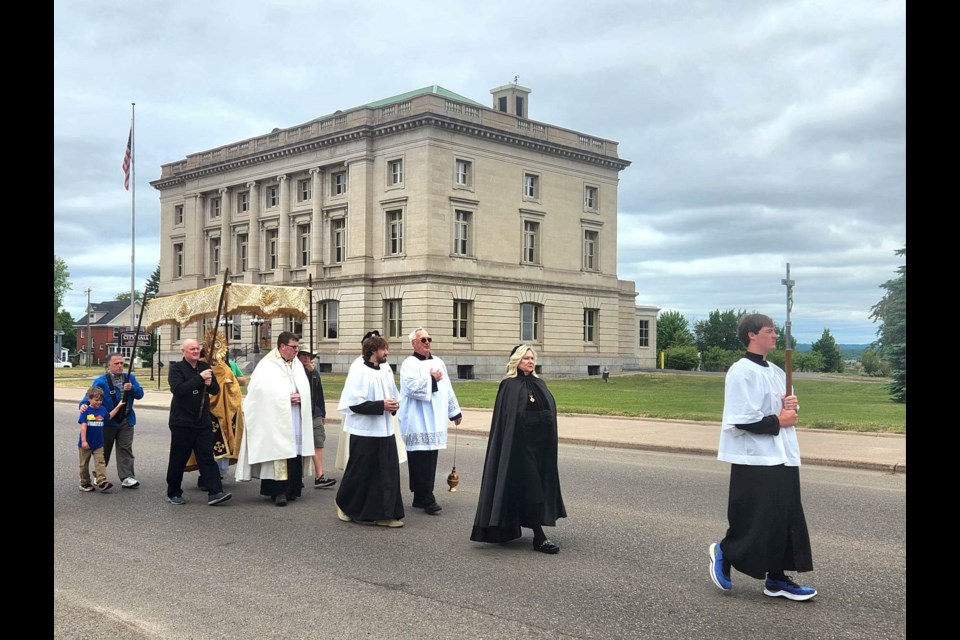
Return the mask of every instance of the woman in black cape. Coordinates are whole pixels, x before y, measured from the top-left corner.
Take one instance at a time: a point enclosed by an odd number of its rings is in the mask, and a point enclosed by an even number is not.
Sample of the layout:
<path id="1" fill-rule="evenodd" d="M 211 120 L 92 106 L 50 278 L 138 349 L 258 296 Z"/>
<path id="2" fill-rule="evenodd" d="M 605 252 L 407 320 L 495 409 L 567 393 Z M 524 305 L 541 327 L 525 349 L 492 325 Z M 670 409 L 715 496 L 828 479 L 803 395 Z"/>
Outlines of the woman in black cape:
<path id="1" fill-rule="evenodd" d="M 561 494 L 557 465 L 557 434 L 556 403 L 545 382 L 535 374 L 536 353 L 530 345 L 522 344 L 514 348 L 508 363 L 506 376 L 500 383 L 493 412 L 477 509 L 470 540 L 479 542 L 502 543 L 521 537 L 521 527 L 533 529 L 533 549 L 544 553 L 557 554 L 561 548 L 545 536 L 542 526 L 555 526 L 557 518 L 567 517 Z"/>

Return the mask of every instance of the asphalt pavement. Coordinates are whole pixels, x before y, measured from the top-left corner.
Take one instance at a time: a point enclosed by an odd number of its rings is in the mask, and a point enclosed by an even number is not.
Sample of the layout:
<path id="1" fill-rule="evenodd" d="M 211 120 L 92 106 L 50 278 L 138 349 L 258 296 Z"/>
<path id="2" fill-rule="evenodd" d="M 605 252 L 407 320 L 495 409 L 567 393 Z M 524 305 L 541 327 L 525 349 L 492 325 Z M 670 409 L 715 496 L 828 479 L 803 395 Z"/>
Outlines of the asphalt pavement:
<path id="1" fill-rule="evenodd" d="M 716 456 L 720 423 L 576 414 L 560 414 L 557 419 L 560 442 L 581 445 L 695 454 Z M 906 436 L 897 434 L 852 432 L 818 429 L 807 429 L 800 427 L 798 435 L 804 464 L 881 470 L 897 473 L 906 473 Z M 451 441 L 458 434 L 488 436 L 492 410 L 464 409 L 461 425 L 455 428 L 451 423 L 449 437 Z M 135 402 L 138 407 L 161 409 L 169 409 L 171 394 L 167 391 L 145 389 L 145 397 Z M 60 387 L 54 386 L 54 401 L 76 403 L 84 391 L 76 387 Z M 335 403 L 327 402 L 328 425 L 341 424 Z"/>

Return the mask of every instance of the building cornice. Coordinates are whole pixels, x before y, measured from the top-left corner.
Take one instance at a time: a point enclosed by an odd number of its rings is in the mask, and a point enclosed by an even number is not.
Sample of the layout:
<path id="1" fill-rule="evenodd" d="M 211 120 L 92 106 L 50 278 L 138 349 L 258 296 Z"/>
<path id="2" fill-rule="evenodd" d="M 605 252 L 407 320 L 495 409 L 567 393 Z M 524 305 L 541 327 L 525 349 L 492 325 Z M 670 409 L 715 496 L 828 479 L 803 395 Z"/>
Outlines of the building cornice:
<path id="1" fill-rule="evenodd" d="M 529 135 L 482 123 L 465 120 L 452 116 L 429 111 L 424 113 L 405 116 L 383 123 L 362 123 L 351 128 L 313 137 L 266 150 L 242 155 L 239 149 L 258 145 L 261 137 L 191 156 L 185 161 L 164 165 L 164 171 L 174 174 L 149 182 L 154 188 L 161 190 L 199 178 L 265 163 L 355 141 L 399 134 L 423 127 L 434 127 L 515 147 L 595 165 L 620 172 L 632 163 L 612 155 L 579 148 L 550 140 L 550 126 L 537 123 L 527 128 L 535 133 Z M 603 141 L 577 134 L 583 144 L 604 146 Z M 298 137 L 305 127 L 294 127 L 282 133 Z M 214 160 L 222 154 L 236 157 L 223 161 Z M 275 135 L 279 142 L 279 132 L 267 137 L 270 145 Z M 570 137 L 574 132 L 554 128 Z M 181 168 L 188 164 L 200 164 L 194 168 Z M 533 121 L 517 120 L 518 124 Z"/>

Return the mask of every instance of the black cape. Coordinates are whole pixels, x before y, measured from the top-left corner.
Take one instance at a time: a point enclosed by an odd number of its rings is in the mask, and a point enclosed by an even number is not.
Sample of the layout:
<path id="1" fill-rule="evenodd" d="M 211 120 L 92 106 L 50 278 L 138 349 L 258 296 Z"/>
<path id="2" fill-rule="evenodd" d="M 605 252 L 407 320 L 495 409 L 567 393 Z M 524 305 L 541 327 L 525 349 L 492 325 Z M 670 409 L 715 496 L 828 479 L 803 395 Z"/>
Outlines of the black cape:
<path id="1" fill-rule="evenodd" d="M 555 526 L 557 518 L 567 517 L 561 494 L 557 465 L 557 436 L 556 403 L 542 379 L 518 373 L 517 377 L 501 380 L 493 412 L 476 515 L 471 535 L 473 541 L 495 543 L 504 542 L 521 537 L 521 526 L 530 526 L 530 522 L 524 522 L 524 506 L 519 496 L 530 495 L 529 483 L 533 482 L 542 499 L 539 525 Z M 528 399 L 531 392 L 540 397 L 546 406 L 540 415 L 540 423 L 535 434 L 526 434 L 524 427 Z"/>

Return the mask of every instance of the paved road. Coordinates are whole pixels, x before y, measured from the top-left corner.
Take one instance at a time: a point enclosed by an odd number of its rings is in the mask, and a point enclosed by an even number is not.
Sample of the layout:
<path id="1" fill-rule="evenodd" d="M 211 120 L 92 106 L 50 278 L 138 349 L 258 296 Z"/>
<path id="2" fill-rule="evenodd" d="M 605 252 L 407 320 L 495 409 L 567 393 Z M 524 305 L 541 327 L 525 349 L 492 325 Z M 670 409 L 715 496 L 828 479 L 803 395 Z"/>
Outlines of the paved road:
<path id="1" fill-rule="evenodd" d="M 165 410 L 140 409 L 135 448 L 141 488 L 84 495 L 77 490 L 75 411 L 69 403 L 54 403 L 54 635 L 58 638 L 452 638 L 756 638 L 788 635 L 807 638 L 905 638 L 906 474 L 829 466 L 808 466 L 802 471 L 805 506 L 811 530 L 816 570 L 806 576 L 822 593 L 810 603 L 795 603 L 763 596 L 760 582 L 734 572 L 734 591 L 722 594 L 706 576 L 706 545 L 724 534 L 728 466 L 707 456 L 573 445 L 561 446 L 561 479 L 569 516 L 548 532 L 563 548 L 557 557 L 532 552 L 529 537 L 502 546 L 469 542 L 486 440 L 464 435 L 457 440 L 456 463 L 463 480 L 458 493 L 437 492 L 444 509 L 437 518 L 409 508 L 404 529 L 391 530 L 339 522 L 334 515 L 334 490 L 306 490 L 306 497 L 281 510 L 258 496 L 257 484 L 227 481 L 235 499 L 219 507 L 208 507 L 189 473 L 185 507 L 165 503 L 163 479 L 168 445 Z M 440 454 L 440 482 L 453 463 L 454 450 Z M 328 460 L 332 459 L 338 434 L 330 433 Z"/>

